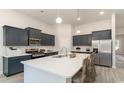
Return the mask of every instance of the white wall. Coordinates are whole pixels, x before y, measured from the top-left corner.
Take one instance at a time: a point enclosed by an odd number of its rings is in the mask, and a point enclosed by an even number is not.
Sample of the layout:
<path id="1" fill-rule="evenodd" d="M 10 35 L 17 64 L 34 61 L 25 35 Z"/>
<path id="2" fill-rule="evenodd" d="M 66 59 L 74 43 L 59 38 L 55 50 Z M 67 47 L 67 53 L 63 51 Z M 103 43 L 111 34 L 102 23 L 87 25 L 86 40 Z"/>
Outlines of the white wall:
<path id="1" fill-rule="evenodd" d="M 116 30 L 116 34 L 115 32 L 116 36 L 116 40 L 119 40 L 119 48 L 118 52 L 123 53 L 124 53 L 124 42 L 123 44 L 124 40 L 124 27 L 117 27 Z M 117 20 L 118 20 L 118 19 L 117 18 Z"/>
<path id="2" fill-rule="evenodd" d="M 69 24 L 56 24 L 58 25 L 54 25 L 53 28 L 56 34 L 56 40 L 55 38 L 56 43 L 55 41 L 56 46 L 55 44 L 56 48 L 56 49 L 60 50 L 61 49 L 64 47 L 68 48 L 68 50 L 71 50 L 72 46 L 72 26 Z"/>
<path id="3" fill-rule="evenodd" d="M 7 50 L 8 48 L 3 46 L 3 37 L 2 26 L 5 25 L 13 26 L 21 28 L 29 27 L 33 27 L 39 29 L 43 30 L 41 31 L 43 32 L 51 34 L 55 34 L 53 30 L 52 31 L 52 26 L 48 24 L 42 22 L 33 18 L 18 12 L 13 10 L 2 10 L 1 8 L 0 13 L 0 73 L 2 73 L 2 56 L 8 54 L 8 52 L 11 52 Z M 25 46 L 21 47 L 16 47 L 22 50 L 24 52 L 23 50 L 26 48 L 27 48 L 29 47 L 24 47 Z M 42 48 L 53 49 L 53 47 L 40 47 Z"/>
<path id="4" fill-rule="evenodd" d="M 119 51 L 120 53 L 124 53 L 124 42 L 123 44 L 124 40 L 124 34 L 120 35 L 116 35 L 116 40 L 119 40 Z"/>
<path id="5" fill-rule="evenodd" d="M 124 34 L 124 27 L 118 27 L 116 30 L 116 35 L 120 35 Z"/>
<path id="6" fill-rule="evenodd" d="M 96 31 L 101 30 L 110 29 L 111 27 L 111 20 L 102 20 L 104 21 L 99 21 L 91 23 L 84 24 L 77 26 L 75 26 L 75 31 L 74 29 L 73 35 L 77 35 L 76 30 L 78 29 L 82 32 L 79 34 L 90 34 L 93 32 L 91 31 Z"/>

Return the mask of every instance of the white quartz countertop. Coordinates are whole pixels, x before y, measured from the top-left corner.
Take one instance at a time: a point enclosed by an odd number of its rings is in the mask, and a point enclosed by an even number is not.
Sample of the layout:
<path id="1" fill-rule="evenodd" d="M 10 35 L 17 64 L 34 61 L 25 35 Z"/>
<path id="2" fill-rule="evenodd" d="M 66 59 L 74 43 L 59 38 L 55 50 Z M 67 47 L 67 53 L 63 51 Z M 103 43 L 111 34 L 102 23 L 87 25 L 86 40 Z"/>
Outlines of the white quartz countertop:
<path id="1" fill-rule="evenodd" d="M 37 69 L 39 70 L 48 72 L 53 74 L 58 75 L 65 78 L 70 78 L 76 74 L 80 69 L 82 67 L 83 59 L 84 59 L 90 55 L 88 54 L 79 54 L 77 53 L 75 58 L 64 57 L 60 58 L 53 58 L 53 56 L 46 57 L 42 58 L 35 59 L 24 61 L 21 62 L 24 64 L 24 65 L 32 67 L 33 69 Z"/>
<path id="2" fill-rule="evenodd" d="M 92 50 L 88 51 L 84 50 L 72 50 L 70 51 L 81 52 L 92 52 Z"/>
<path id="3" fill-rule="evenodd" d="M 11 55 L 6 55 L 3 57 L 12 57 L 23 56 L 30 55 L 32 54 L 28 54 L 24 53 L 25 54 L 21 54 Z"/>

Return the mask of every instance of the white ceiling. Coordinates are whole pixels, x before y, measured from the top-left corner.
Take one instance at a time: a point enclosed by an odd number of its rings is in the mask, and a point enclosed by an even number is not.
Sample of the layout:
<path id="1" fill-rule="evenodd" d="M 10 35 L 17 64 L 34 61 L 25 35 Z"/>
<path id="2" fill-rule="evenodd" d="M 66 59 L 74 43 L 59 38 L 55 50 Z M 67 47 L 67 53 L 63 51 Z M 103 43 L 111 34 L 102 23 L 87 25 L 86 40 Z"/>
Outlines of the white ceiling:
<path id="1" fill-rule="evenodd" d="M 124 10 L 115 10 L 105 9 L 107 10 L 101 9 L 80 9 L 79 11 L 79 15 L 81 18 L 81 20 L 79 21 L 76 20 L 77 16 L 77 9 L 58 9 L 60 10 L 54 9 L 22 9 L 20 10 L 14 10 L 22 13 L 23 13 L 29 16 L 31 16 L 46 23 L 51 24 L 56 24 L 55 19 L 56 21 L 56 18 L 58 15 L 62 18 L 63 22 L 61 23 L 69 24 L 78 25 L 76 24 L 80 25 L 78 24 L 83 24 L 91 22 L 99 21 L 102 20 L 111 19 L 111 14 L 116 11 L 116 12 L 120 13 L 121 12 L 123 13 Z M 105 13 L 104 15 L 100 15 L 99 13 L 100 11 L 104 11 Z M 42 14 L 41 11 L 44 11 Z M 59 10 L 59 14 L 58 13 Z"/>

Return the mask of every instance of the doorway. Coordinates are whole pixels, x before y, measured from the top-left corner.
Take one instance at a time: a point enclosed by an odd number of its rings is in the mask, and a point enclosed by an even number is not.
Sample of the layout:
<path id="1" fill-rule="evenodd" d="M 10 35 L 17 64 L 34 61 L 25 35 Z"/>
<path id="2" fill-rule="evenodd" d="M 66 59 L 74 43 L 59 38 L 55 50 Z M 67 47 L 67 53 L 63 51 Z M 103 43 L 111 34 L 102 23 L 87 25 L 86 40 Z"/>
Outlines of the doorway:
<path id="1" fill-rule="evenodd" d="M 116 68 L 123 68 L 124 70 L 124 13 L 117 13 L 116 18 L 117 19 L 116 26 L 116 42 L 115 43 L 116 49 L 115 53 L 116 51 Z"/>

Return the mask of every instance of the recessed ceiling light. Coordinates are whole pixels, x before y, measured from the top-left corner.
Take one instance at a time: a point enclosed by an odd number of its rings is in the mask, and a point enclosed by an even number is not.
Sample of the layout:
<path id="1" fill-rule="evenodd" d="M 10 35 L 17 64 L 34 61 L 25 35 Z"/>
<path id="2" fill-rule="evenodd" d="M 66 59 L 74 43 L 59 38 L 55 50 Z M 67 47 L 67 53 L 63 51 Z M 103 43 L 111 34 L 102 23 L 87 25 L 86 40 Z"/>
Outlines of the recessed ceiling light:
<path id="1" fill-rule="evenodd" d="M 102 11 L 98 13 L 101 15 L 103 15 L 105 13 Z"/>
<path id="2" fill-rule="evenodd" d="M 76 19 L 79 21 L 82 19 L 79 17 Z"/>
<path id="3" fill-rule="evenodd" d="M 80 30 L 77 30 L 78 35 L 80 32 Z"/>

